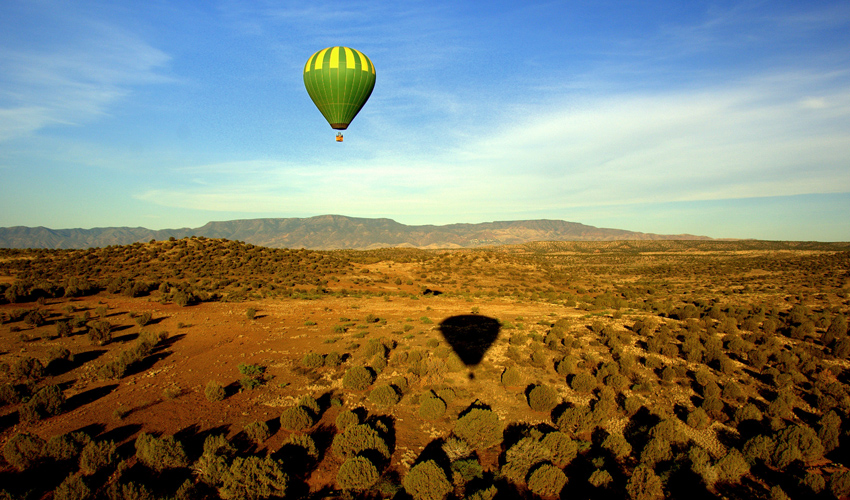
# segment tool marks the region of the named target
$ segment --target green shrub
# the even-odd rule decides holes
[[[454,484],[459,486],[464,485],[475,479],[483,478],[483,470],[480,463],[477,458],[472,457],[456,460],[451,462],[451,471],[452,481]]]
[[[160,471],[170,468],[176,468],[188,466],[189,462],[182,445],[173,435],[166,435],[160,438],[154,436],[143,432],[137,438],[135,443],[136,453],[136,457],[144,464],[153,470]]]
[[[42,459],[45,445],[45,441],[36,435],[24,432],[15,434],[6,443],[3,449],[3,455],[6,461],[18,470],[22,471],[30,467]]]
[[[391,454],[389,449],[385,441],[376,430],[367,424],[356,424],[347,426],[341,434],[337,434],[334,439],[332,445],[332,451],[338,457],[345,459],[355,456],[367,450],[374,450],[385,458],[389,458]]]
[[[372,390],[369,396],[369,400],[374,404],[381,407],[388,407],[393,406],[399,402],[400,397],[393,386],[387,384],[383,384]]]
[[[314,416],[318,417],[321,412],[320,406],[317,400],[313,397],[309,395],[302,395],[298,401],[298,405],[303,407],[311,411]]]
[[[687,424],[691,427],[695,429],[702,430],[706,429],[710,424],[710,419],[708,415],[702,407],[692,410],[688,415],[687,420]]]
[[[89,476],[99,471],[112,465],[116,459],[116,446],[114,442],[110,441],[99,441],[101,442],[89,441],[83,448],[80,454],[80,471]]]
[[[148,311],[136,316],[135,320],[136,324],[140,327],[144,327],[150,323],[152,319],[152,313]]]
[[[505,462],[500,471],[501,475],[517,484],[524,484],[527,476],[532,467],[539,463],[549,460],[551,455],[550,450],[542,445],[540,441],[534,437],[524,437],[508,449],[505,454]]]
[[[665,439],[658,437],[652,437],[646,444],[641,452],[640,459],[641,463],[652,467],[659,462],[671,460],[673,457],[670,442]]]
[[[829,484],[829,488],[830,490],[836,498],[843,498],[850,495],[850,470],[846,469],[840,469],[830,475]]]
[[[99,345],[104,345],[108,343],[112,340],[112,331],[113,327],[110,322],[103,320],[89,323],[88,328],[87,335],[90,341]]]
[[[74,432],[51,437],[47,442],[44,448],[44,454],[58,461],[70,460],[78,457],[84,446],[91,442],[91,438],[86,434],[82,432]]]
[[[432,460],[428,460],[415,465],[402,480],[402,485],[407,493],[415,500],[441,500],[447,496],[452,490],[452,485],[448,480],[443,469]]]
[[[664,499],[664,494],[661,480],[655,473],[652,468],[644,464],[642,464],[635,468],[626,486],[627,493],[630,499],[635,500],[649,500]]]
[[[812,493],[816,495],[820,493],[825,489],[826,485],[826,481],[822,474],[812,471],[808,471],[805,476],[801,479],[800,484],[805,487],[809,489]]]
[[[360,423],[359,416],[355,412],[346,410],[340,412],[337,416],[335,420],[336,428],[340,431],[344,431],[347,427],[351,425],[355,425]]]
[[[18,389],[14,384],[8,383],[0,384],[0,406],[20,403],[24,396]]]
[[[558,431],[554,431],[546,434],[540,442],[550,453],[550,460],[556,465],[563,468],[570,464],[577,455],[578,451],[578,444],[565,433]]]
[[[210,435],[204,440],[203,452],[201,456],[195,463],[193,467],[201,481],[212,486],[222,484],[226,475],[229,474],[229,461],[237,451],[223,435]]]
[[[52,416],[57,415],[61,412],[61,408],[65,401],[64,395],[58,385],[47,385],[38,390],[31,399],[22,406],[19,412],[21,420],[25,422],[32,422]]]
[[[72,473],[63,480],[54,491],[53,496],[54,500],[85,500],[91,498],[91,491],[85,483],[82,477],[74,473]]]
[[[323,362],[325,367],[335,367],[339,366],[342,362],[342,356],[337,352],[333,351],[328,354],[324,356],[324,360]]]
[[[312,369],[317,368],[324,366],[325,358],[321,354],[313,352],[309,352],[302,357],[301,364],[303,367]]]
[[[606,487],[613,482],[613,478],[606,470],[602,469],[596,469],[591,475],[588,480],[591,485],[597,488],[602,488]]]
[[[361,456],[354,456],[346,460],[340,467],[337,473],[337,485],[342,489],[360,491],[369,489],[377,482],[380,476],[376,467],[369,459]]]
[[[586,406],[573,406],[565,409],[556,419],[556,426],[562,431],[571,435],[581,434],[592,431],[595,425],[590,417],[590,409]]]
[[[270,435],[269,426],[264,422],[256,421],[246,425],[243,429],[247,437],[252,441],[258,445],[260,445],[268,439]]]
[[[728,453],[723,456],[716,464],[718,479],[725,482],[736,483],[740,481],[741,477],[749,471],[750,466],[739,450],[731,448]]]
[[[598,383],[597,382],[596,378],[588,373],[584,372],[574,376],[570,382],[570,387],[577,392],[581,392],[588,393],[596,389]]]
[[[559,404],[561,399],[558,393],[552,388],[546,385],[537,385],[529,391],[527,399],[530,407],[535,411],[545,413],[549,413]]]
[[[497,414],[491,410],[480,408],[473,408],[455,422],[454,429],[454,433],[475,449],[480,450],[485,450],[500,443],[502,436],[502,426],[499,418]]]
[[[286,445],[297,447],[302,449],[306,455],[314,459],[319,459],[319,452],[314,440],[309,434],[293,434],[288,437],[284,443]]]
[[[44,374],[44,366],[38,359],[31,357],[24,357],[19,359],[11,365],[9,374],[12,380],[22,380],[36,381],[42,378]]]
[[[362,391],[366,389],[374,382],[375,378],[374,374],[369,368],[362,366],[355,366],[347,370],[343,378],[343,386],[346,388],[358,391]]]
[[[543,497],[551,497],[558,496],[567,482],[567,478],[562,470],[551,464],[546,463],[536,468],[531,474],[528,479],[528,487],[534,493]]]
[[[205,396],[209,401],[214,402],[221,401],[226,398],[226,390],[223,385],[216,381],[209,381],[206,386],[204,392]]]
[[[302,406],[298,405],[284,409],[281,415],[280,420],[282,428],[293,431],[298,431],[305,430],[311,427],[315,424],[313,414],[308,410]]]
[[[446,413],[447,406],[444,400],[434,394],[433,392],[429,391],[421,396],[419,406],[418,412],[421,417],[427,420],[435,420],[440,418]]]
[[[602,443],[602,447],[607,450],[610,451],[613,456],[618,459],[623,459],[632,454],[632,446],[622,435],[616,434],[609,434]]]
[[[284,497],[289,480],[288,476],[277,461],[268,456],[262,458],[255,456],[249,456],[245,458],[235,457],[224,477],[223,483],[219,491],[222,498],[237,498],[241,500],[257,500],[270,497]]]

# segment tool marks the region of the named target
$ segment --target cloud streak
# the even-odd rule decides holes
[[[108,113],[110,106],[130,93],[134,85],[162,83],[173,81],[157,71],[166,66],[170,59],[164,52],[153,47],[135,35],[117,26],[53,5],[54,9],[42,9],[39,13],[41,23],[28,26],[32,31],[16,35],[38,41],[28,45],[5,43],[0,46],[0,67],[5,68],[0,81],[3,91],[0,95],[0,116],[7,118],[0,127],[0,141],[31,134],[40,129],[56,124],[80,125]]]

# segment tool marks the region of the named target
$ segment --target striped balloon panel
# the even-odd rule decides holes
[[[333,129],[346,129],[368,99],[374,88],[376,76],[374,67],[370,59],[361,52],[347,47],[337,46],[320,50],[309,58],[304,69],[304,81],[308,94]]]

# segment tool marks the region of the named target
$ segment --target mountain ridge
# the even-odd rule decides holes
[[[553,219],[542,219],[486,222],[480,223],[456,223],[445,225],[406,225],[389,218],[362,218],[331,214],[305,218],[264,218],[211,221],[200,227],[153,230],[141,227],[115,227],[56,229],[22,226],[0,227],[0,248],[32,248],[65,249],[98,247],[194,236],[244,241],[248,243],[275,248],[303,248],[317,250],[350,249],[370,249],[388,247],[442,248],[464,248],[527,243],[533,241],[605,241],[628,240],[710,240],[710,237],[685,234],[665,235],[591,226],[575,222]]]

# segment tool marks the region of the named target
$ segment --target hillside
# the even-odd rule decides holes
[[[500,221],[474,224],[427,225],[405,225],[390,219],[355,218],[338,215],[324,215],[307,218],[268,218],[210,222],[198,228],[189,228],[154,230],[143,228],[114,227],[85,229],[50,229],[43,227],[34,228],[19,226],[0,229],[0,248],[37,248],[60,249],[100,247],[191,236],[236,240],[272,248],[300,248],[320,250],[341,249],[368,249],[389,247],[444,248],[466,248],[495,245],[518,244],[534,241],[584,241],[709,239],[703,236],[683,235],[663,235],[597,227],[559,220]]]

